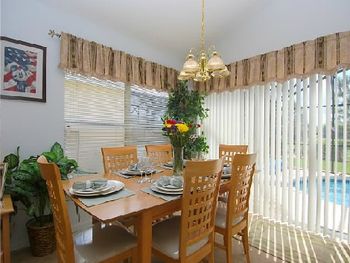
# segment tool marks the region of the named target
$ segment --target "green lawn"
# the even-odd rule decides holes
[[[342,172],[343,166],[342,162],[337,162],[335,163],[334,164],[334,169],[338,172]],[[346,167],[346,174],[350,175],[350,161],[348,161]],[[322,162],[322,168],[324,172],[326,168],[326,162],[324,159]],[[302,168],[304,163],[304,162],[303,158],[300,163],[300,168]],[[331,163],[330,169],[332,169],[332,165]],[[295,161],[295,168],[296,166],[296,159]]]

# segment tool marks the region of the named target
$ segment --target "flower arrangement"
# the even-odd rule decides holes
[[[190,135],[190,130],[193,126],[190,124],[186,124],[185,122],[176,120],[174,119],[167,119],[163,120],[163,125],[162,132],[163,130],[163,135],[169,137],[172,145],[175,147],[184,147],[187,142],[188,142]]]

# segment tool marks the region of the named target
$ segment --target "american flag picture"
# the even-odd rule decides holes
[[[46,47],[30,43],[20,40],[12,39],[4,36],[0,36],[0,74],[1,78],[0,95],[1,99],[20,100],[28,100],[33,101],[46,102]]]
[[[37,52],[23,50],[12,47],[5,47],[4,51],[4,55],[5,63],[4,67],[3,84],[4,82],[3,89],[5,91],[10,91],[28,93],[36,93],[37,91],[36,87],[37,71]]]

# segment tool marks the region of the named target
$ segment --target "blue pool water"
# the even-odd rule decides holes
[[[342,195],[343,182],[341,178],[336,179],[336,204],[337,204],[341,205]],[[345,205],[350,208],[350,179],[346,179],[344,183],[345,183]],[[329,202],[334,203],[334,196],[335,180],[334,178],[330,178],[329,187],[329,195],[328,193]],[[322,183],[322,200],[326,199],[325,198],[325,194],[326,184],[325,178],[323,178]],[[303,185],[304,183],[302,179],[299,182],[299,188],[302,193]],[[309,183],[307,179],[307,190],[309,187]],[[317,180],[316,182],[316,189],[317,187]],[[296,185],[294,181],[294,188],[295,186]]]

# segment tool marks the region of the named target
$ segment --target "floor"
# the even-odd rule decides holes
[[[39,257],[32,257],[28,248],[12,252],[12,262],[15,263],[55,263],[57,262],[55,253],[47,256],[38,258]],[[263,252],[251,247],[250,254],[251,259],[251,263],[256,263],[277,262],[283,262],[283,261]],[[245,256],[243,253],[243,248],[241,243],[237,240],[233,240],[233,253],[234,257],[233,258],[235,263],[245,262]],[[215,256],[215,262],[222,263],[226,262],[225,257],[225,253],[221,249],[216,249]],[[151,263],[161,263],[161,261],[154,259]]]

